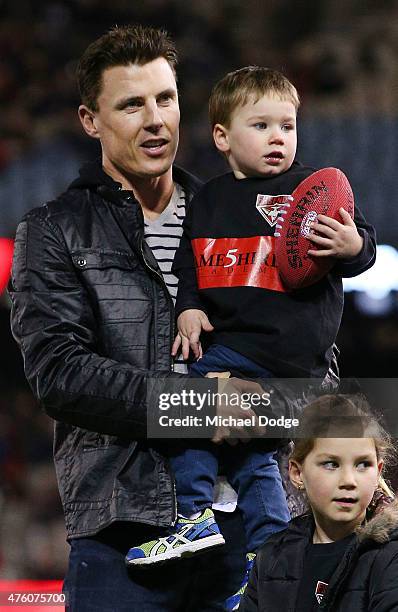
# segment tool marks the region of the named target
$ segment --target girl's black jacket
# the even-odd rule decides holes
[[[398,610],[398,502],[395,501],[360,528],[354,541],[348,548],[330,581],[319,607],[319,612],[390,612]],[[239,607],[239,612],[294,612],[299,603],[300,591],[300,584],[307,547],[312,540],[314,525],[312,516],[305,515],[292,520],[287,529],[272,536],[259,550],[246,592]]]
[[[232,173],[225,174],[209,181],[193,199],[184,224],[184,234],[174,261],[173,270],[180,279],[176,307],[177,316],[186,309],[197,308],[206,311],[215,330],[211,335],[210,342],[225,345],[267,368],[278,377],[324,378],[329,368],[333,353],[333,346],[339,328],[343,306],[342,277],[356,276],[373,265],[376,255],[375,230],[365,220],[356,205],[354,219],[359,233],[363,239],[363,248],[357,256],[349,260],[337,260],[330,273],[312,286],[295,291],[288,291],[282,286],[273,253],[275,218],[265,219],[255,207],[259,197],[288,195],[315,170],[294,161],[290,169],[278,176],[237,180]]]

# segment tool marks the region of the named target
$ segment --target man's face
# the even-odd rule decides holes
[[[143,65],[131,64],[127,66],[118,66],[106,69],[102,77],[102,88],[98,100],[98,111],[92,114],[92,124],[95,131],[94,136],[101,141],[103,165],[105,171],[128,188],[129,184],[134,177],[149,178],[161,176],[169,170],[174,160],[178,144],[180,114],[175,76],[168,62],[163,58],[158,58]]]
[[[237,178],[244,178],[252,176],[267,176],[279,174],[287,170],[293,162],[296,152],[297,143],[296,124],[296,111],[293,103],[273,95],[264,95],[257,102],[252,95],[246,104],[235,109],[229,128],[226,128],[227,150],[228,161]]]

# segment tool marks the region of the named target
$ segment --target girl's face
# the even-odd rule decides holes
[[[293,460],[290,461],[290,476],[294,485],[303,484],[315,518],[317,541],[333,541],[352,533],[359,524],[364,520],[367,507],[370,503],[377,485],[383,461],[378,462],[374,440],[370,438],[317,438],[313,448],[301,464]]]

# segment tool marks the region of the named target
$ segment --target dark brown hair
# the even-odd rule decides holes
[[[364,437],[374,439],[377,461],[384,460],[383,470],[396,460],[396,450],[391,438],[382,425],[378,417],[373,413],[367,400],[363,395],[329,394],[318,398],[306,406],[300,418],[300,428],[306,436],[294,439],[294,447],[289,459],[302,463],[314,447],[316,438],[339,437],[359,438]],[[392,496],[392,491],[381,477],[379,486],[386,494]]]
[[[162,57],[166,59],[175,74],[176,65],[178,60],[175,46],[166,31],[138,25],[133,26],[115,27],[89,45],[83,54],[78,64],[77,71],[77,81],[82,103],[86,105],[92,111],[98,111],[98,97],[101,93],[103,72],[107,69],[116,66],[126,66],[130,64],[143,65],[156,59]]]
[[[238,107],[246,104],[250,96],[255,96],[256,101],[265,94],[273,94],[277,96],[282,100],[287,100],[292,102],[297,112],[300,102],[296,87],[280,72],[268,68],[256,66],[248,66],[229,73],[220,80],[213,88],[209,102],[209,117],[212,129],[217,123],[229,128],[233,112]]]

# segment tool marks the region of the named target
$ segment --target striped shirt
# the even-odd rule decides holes
[[[178,286],[178,279],[175,275],[171,273],[171,269],[177,247],[178,248],[183,231],[182,224],[185,217],[186,207],[186,196],[184,191],[180,185],[175,184],[174,190],[168,206],[164,210],[156,219],[152,220],[145,219],[145,225],[144,229],[146,242],[151,249],[156,259],[163,276],[167,288],[175,304]],[[182,373],[187,373],[187,367],[181,356],[174,361],[174,371]]]

